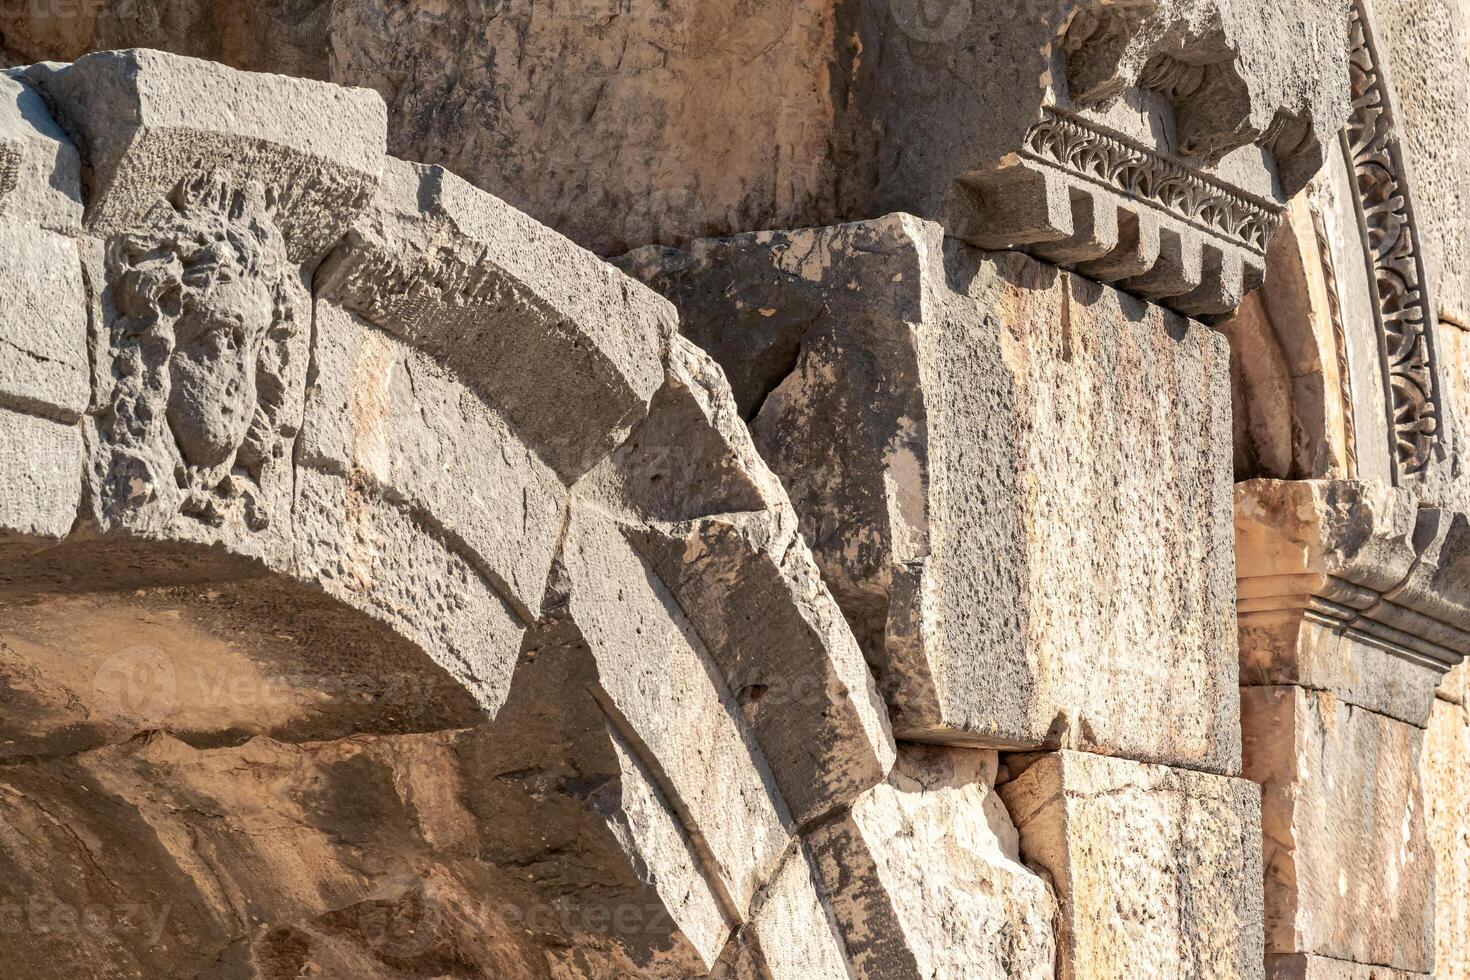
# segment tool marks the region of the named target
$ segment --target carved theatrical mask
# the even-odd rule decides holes
[[[179,495],[179,512],[217,527],[238,508],[249,528],[259,531],[270,523],[261,492],[266,468],[283,459],[295,425],[286,416],[287,342],[296,332],[291,283],[296,274],[259,186],[232,187],[227,177],[216,175],[180,186],[172,200],[150,213],[147,231],[114,239],[107,258],[112,342],[116,379],[111,413],[103,425],[114,446],[114,488],[131,501]]]

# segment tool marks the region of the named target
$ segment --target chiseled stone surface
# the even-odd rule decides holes
[[[1255,280],[1277,210],[1339,144],[1347,0],[1038,0],[614,4],[275,0],[222,6],[175,0],[137,6],[0,9],[0,60],[49,48],[79,59],[0,73],[0,958],[11,976],[577,980],[1078,980],[1424,980],[1466,973],[1464,782],[1470,747],[1463,672],[1438,678],[1470,643],[1470,519],[1406,486],[1282,484],[1299,521],[1331,532],[1257,536],[1299,563],[1244,567],[1237,614],[1231,527],[1231,389],[1226,339],[1189,318],[1227,312]],[[1412,57],[1444,9],[1380,0]],[[264,76],[145,48],[78,56],[125,36],[288,72]],[[1313,474],[1322,451],[1281,430],[1277,404],[1248,424]],[[1464,80],[1416,93],[1412,156]],[[1424,230],[1452,226],[1453,183],[1430,177]],[[1308,363],[1325,345],[1286,370],[1295,393],[1330,377]],[[538,219],[603,252],[658,241],[610,265]],[[1389,655],[1419,659],[1410,685]]]
[[[1456,974],[1442,973],[1433,978],[1424,974],[1412,973],[1381,966],[1367,965],[1313,956],[1297,954],[1282,956],[1267,954],[1267,980],[1447,980]]]
[[[621,515],[624,533],[681,608],[745,718],[795,821],[804,825],[842,807],[886,775],[895,755],[888,717],[856,641],[821,578],[782,486],[758,455],[718,365],[687,340],[677,337],[671,346],[665,383],[653,398],[648,416],[606,463],[577,486],[578,493]]]
[[[764,888],[746,925],[728,947],[726,955],[711,974],[717,980],[850,980],[852,974],[839,927],[822,893],[809,852],[799,844],[788,853],[780,868]]]
[[[994,752],[905,745],[890,780],[863,795],[843,818],[820,826],[807,838],[821,886],[845,940],[854,976],[863,978],[961,980],[1040,980],[1051,977],[1056,950],[1052,927],[1057,901],[1043,880],[1021,863],[1015,828],[994,789],[997,760]]]
[[[1371,5],[1383,55],[1389,60],[1397,103],[1395,119],[1404,140],[1404,151],[1412,183],[1418,239],[1425,254],[1439,312],[1463,327],[1470,327],[1470,237],[1464,229],[1470,214],[1470,167],[1470,79],[1466,70],[1470,30],[1465,7],[1457,0],[1373,0]]]
[[[642,7],[601,0],[501,5],[487,9],[477,0],[408,5],[387,0],[278,0],[221,8],[194,0],[162,0],[144,7],[103,0],[73,18],[24,5],[0,12],[0,35],[19,57],[73,59],[90,49],[146,45],[224,61],[236,67],[301,75],[377,89],[390,109],[395,155],[448,167],[599,253],[762,228],[822,225],[900,210],[936,218],[955,182],[1022,148],[1045,100],[1088,116],[1150,148],[1158,141],[1147,120],[1165,120],[1179,150],[1201,167],[1267,196],[1275,194],[1262,149],[1273,156],[1285,191],[1294,193],[1320,164],[1346,111],[1346,0],[1303,0],[1286,6],[1253,0],[1151,0],[1121,5],[1122,17],[1089,0],[1039,0],[1018,11],[1009,0],[976,0],[937,7],[919,2],[758,0],[736,9],[687,0]],[[1193,245],[1193,261],[1158,263],[1199,280],[1203,256],[1195,227],[1179,220],[1167,230]],[[1147,224],[1160,212],[1119,199]],[[955,84],[956,79],[987,79],[986,85]],[[1006,217],[1027,210],[1019,199]],[[1283,46],[1301,57],[1275,57]],[[1065,193],[1052,207],[1068,211]]]
[[[1435,975],[1446,980],[1459,980],[1470,975],[1470,820],[1470,791],[1465,774],[1470,770],[1470,712],[1464,705],[1441,700],[1434,705],[1421,758],[1420,778],[1423,791],[1428,842],[1435,859],[1434,899],[1435,907],[1434,925],[1436,950]]]
[[[1204,328],[1020,256],[992,255],[943,241],[937,226],[896,214],[867,223],[695,243],[687,253],[646,249],[623,262],[680,306],[683,332],[724,360],[761,452],[785,483],[828,583],[876,669],[900,738],[1032,748],[1062,745],[1225,772],[1238,769],[1231,544],[1228,364],[1224,341]]]
[[[87,348],[87,321],[80,252],[75,237],[80,228],[82,212],[80,161],[75,147],[50,115],[40,94],[22,80],[0,75],[0,405],[62,422],[75,423],[86,409],[91,387]]]
[[[1060,905],[1057,976],[1066,980],[1090,978],[1262,978],[1260,790],[1246,780],[1067,751],[1010,758],[1015,777],[998,788],[1020,834],[1020,851],[1028,865],[1046,872]]]
[[[379,192],[318,275],[316,290],[451,367],[473,389],[496,406],[566,482],[574,481],[617,446],[647,411],[649,398],[663,380],[662,361],[676,324],[674,310],[603,262],[510,206],[442,169],[386,160]]]
[[[1422,973],[1434,970],[1434,858],[1426,831],[1426,809],[1418,774],[1425,731],[1339,700],[1328,693],[1293,687],[1243,688],[1242,705],[1246,776],[1262,785],[1266,881],[1266,931],[1268,951],[1277,954],[1310,954]]]
[[[16,549],[61,539],[70,531],[76,518],[81,496],[82,438],[78,427],[0,409],[0,556]]]

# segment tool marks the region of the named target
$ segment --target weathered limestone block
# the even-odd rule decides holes
[[[1267,955],[1267,980],[1434,980],[1427,975],[1402,971],[1380,966],[1366,965],[1320,957],[1295,954],[1287,956]]]
[[[292,531],[296,548],[294,574],[341,601],[389,624],[398,632],[422,648],[492,716],[506,697],[525,624],[481,571],[475,554],[425,527],[419,515],[347,477],[303,467],[295,471],[296,491]]]
[[[879,677],[901,739],[1012,746],[1066,745],[1229,773],[1239,765],[1229,528],[1229,371],[1223,340],[1174,316],[1022,257],[991,256],[942,239],[937,226],[894,215],[877,221],[809,231],[766,233],[695,245],[688,254],[643,250],[624,263],[676,301],[689,337],[724,356],[737,379],[736,402],[758,412],[751,424],[756,445],[786,485],[818,563]]]
[[[740,832],[761,827],[773,804],[763,793],[741,796],[759,776],[748,753],[741,768],[721,771],[730,781],[698,780],[687,767],[712,745],[726,749],[724,764],[735,763],[729,742],[702,729],[678,730],[672,742],[645,743],[639,736],[660,722],[639,711],[636,685],[661,665],[651,659],[636,678],[619,679],[606,658],[621,653],[626,663],[649,647],[597,649],[570,615],[565,593],[548,602],[547,617],[528,633],[510,697],[493,725],[473,743],[475,780],[467,804],[481,819],[480,842],[485,859],[507,868],[547,908],[546,922],[573,924],[602,937],[601,943],[621,952],[629,975],[675,978],[702,974],[714,965],[744,913],[731,902],[731,884],[715,861],[747,847],[730,870],[738,888],[748,881],[750,849],[762,842],[740,839]],[[701,676],[676,676],[662,681],[662,691],[689,690],[693,702],[665,723],[666,731],[719,700],[717,692]],[[617,711],[617,695],[642,731]],[[715,818],[706,828],[692,821],[695,816]],[[681,789],[698,794],[686,804],[678,794]],[[644,704],[658,706],[657,687]]]
[[[75,148],[52,119],[37,91],[18,79],[0,76],[0,405],[71,424],[85,411],[90,393],[85,296],[83,292],[81,262],[74,236],[80,231],[82,208],[79,158]]]
[[[1435,865],[1434,894],[1435,974],[1443,979],[1470,976],[1470,818],[1470,792],[1465,775],[1470,769],[1470,711],[1463,705],[1439,699],[1434,706],[1421,759],[1420,778],[1424,797],[1426,830]]]
[[[531,446],[570,484],[617,446],[646,412],[649,399],[662,380],[661,361],[677,319],[667,304],[596,258],[506,204],[442,170],[389,161],[378,198],[318,275],[317,292],[442,361],[485,399],[496,405]]]
[[[664,385],[654,396],[647,420],[577,489],[624,513],[624,534],[653,569],[696,631],[730,693],[734,695],[794,819],[802,825],[846,804],[885,777],[895,757],[887,714],[855,639],[820,576],[784,490],[757,453],[718,365],[684,338],[674,338]]]
[[[567,491],[554,472],[513,433],[500,415],[430,357],[324,300],[315,304],[314,380],[307,393],[304,425],[297,446],[297,464],[369,485],[454,543],[522,619],[536,618],[560,532]]]
[[[821,891],[810,853],[800,844],[788,853],[780,869],[762,891],[749,920],[732,941],[726,953],[711,975],[719,980],[848,980],[853,976],[839,927]]]
[[[1262,912],[1259,789],[1244,780],[1065,751],[1046,755],[1011,757],[1010,765],[1021,770],[998,790],[1019,830],[1021,853],[1028,864],[1048,874],[1060,905],[1058,978],[1262,978]]]
[[[1242,677],[1246,684],[1301,684],[1423,728],[1426,724],[1436,688],[1445,673],[1470,651],[1470,611],[1464,569],[1470,534],[1463,517],[1420,505],[1411,490],[1372,482],[1254,480],[1236,487],[1237,584]]]
[[[130,233],[149,222],[150,213],[174,193],[179,181],[227,171],[237,187],[257,182],[272,186],[272,210],[292,263],[317,258],[339,238],[374,194],[386,141],[386,109],[369,91],[259,74],[242,86],[239,73],[213,63],[141,49],[96,53],[65,66],[37,65],[28,71],[75,139],[87,162],[87,228],[101,237]]]
[[[645,747],[642,760],[677,799],[677,805],[701,835],[730,908],[742,917],[759,886],[776,867],[791,836],[790,816],[775,794],[767,767],[740,721],[740,712],[718,675],[703,644],[668,593],[612,520],[578,504],[571,511],[561,560],[566,570],[569,612],[597,664],[597,699],[610,722],[630,744]]]
[[[1425,810],[1418,773],[1423,736],[1421,729],[1340,701],[1330,694],[1296,687],[1255,687],[1242,690],[1246,775],[1263,786],[1262,824],[1265,837],[1267,951],[1276,954],[1313,954],[1362,964],[1382,964],[1415,974],[1434,970],[1434,858],[1425,832]]]
[[[1470,704],[1466,697],[1470,695],[1470,669],[1463,661],[1458,667],[1454,668],[1445,676],[1437,690],[1437,697],[1461,705]]]
[[[76,519],[81,498],[82,440],[79,427],[0,409],[0,557],[7,557],[66,537]]]
[[[995,753],[937,747],[905,746],[891,779],[862,796],[844,817],[818,827],[807,840],[822,888],[844,939],[854,976],[865,978],[913,978],[1039,980],[1053,976],[1055,899],[1044,882],[1020,863],[1016,833],[994,788],[997,760]]]

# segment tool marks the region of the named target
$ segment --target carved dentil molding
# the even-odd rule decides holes
[[[1237,246],[1264,255],[1271,234],[1281,223],[1281,208],[1232,190],[1163,155],[1053,108],[1027,134],[1023,155],[1038,162],[1059,167],[1073,177],[1101,185]]]

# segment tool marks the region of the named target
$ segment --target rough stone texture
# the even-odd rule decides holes
[[[574,481],[617,445],[647,410],[649,398],[662,380],[661,360],[675,327],[673,311],[613,269],[502,202],[442,170],[389,161],[378,197],[318,275],[319,292],[445,363],[483,397],[495,403],[528,442],[566,482]],[[574,403],[579,410],[570,416],[564,408]]]
[[[1427,975],[1396,970],[1385,967],[1359,964],[1319,957],[1298,955],[1281,956],[1267,955],[1267,980],[1432,980]],[[1440,980],[1452,975],[1439,974]]]
[[[1470,41],[1465,12],[1458,0],[1374,0],[1372,7],[1391,69],[1397,103],[1395,117],[1402,133],[1415,196],[1417,230],[1428,257],[1428,269],[1440,313],[1462,327],[1470,327],[1470,239],[1464,229],[1470,210],[1470,124],[1470,83],[1466,71],[1466,46]]]
[[[817,873],[846,940],[854,975],[873,978],[957,980],[961,978],[1051,978],[1055,951],[1051,927],[1057,905],[1049,887],[1020,863],[1016,831],[994,789],[996,754],[938,747],[905,746],[890,780],[861,797],[846,816],[817,829],[808,837]]]
[[[0,555],[26,546],[27,541],[37,544],[62,538],[71,530],[81,498],[82,438],[77,427],[0,409]]]
[[[1426,724],[1437,686],[1470,646],[1461,567],[1465,531],[1459,515],[1420,505],[1411,489],[1357,481],[1254,481],[1236,485],[1237,590],[1243,683],[1265,685],[1288,683],[1331,692],[1343,700],[1422,727]]]
[[[75,148],[52,119],[37,91],[17,79],[0,76],[0,271],[0,378],[0,405],[63,422],[76,422],[87,406],[90,388],[86,343],[87,329],[81,263],[74,236],[79,231],[82,211],[79,157]]]
[[[1042,755],[1012,757],[1009,763],[1016,776],[998,789],[1019,830],[1021,853],[1028,864],[1047,875],[1059,901],[1058,978],[1262,978],[1260,793],[1256,785],[1244,780],[1065,751]]]
[[[1425,803],[1425,820],[1429,845],[1435,858],[1434,900],[1435,908],[1435,975],[1446,980],[1459,980],[1470,975],[1470,824],[1465,817],[1470,810],[1470,796],[1465,775],[1470,768],[1470,713],[1464,705],[1439,699],[1434,706],[1421,759],[1421,782]]]
[[[600,253],[752,229],[827,224],[903,210],[937,218],[956,180],[987,172],[1005,155],[1021,149],[1045,102],[1090,119],[1146,151],[1161,150],[1266,198],[1276,198],[1262,152],[1275,157],[1287,195],[1315,172],[1346,111],[1345,0],[1276,5],[1253,0],[1150,0],[1114,8],[1082,0],[1037,0],[1018,14],[1005,0],[984,0],[935,8],[911,2],[759,0],[735,12],[685,0],[659,6],[583,2],[485,7],[469,0],[426,6],[377,1],[267,0],[220,9],[185,0],[145,6],[104,2],[68,19],[22,8],[0,15],[0,38],[29,58],[76,58],[86,50],[142,44],[223,60],[237,67],[291,73],[377,88],[391,109],[396,155],[449,167]],[[1159,264],[1162,278],[1213,274],[1201,268],[1221,259],[1187,221],[1170,221],[1138,273]],[[1101,224],[1113,205],[1112,245],[1118,245],[1117,208],[1158,232],[1158,213],[1125,194],[1111,195],[1085,180],[1070,182],[1080,196],[1098,199]],[[1048,204],[1072,236],[1072,212],[1065,193]],[[1014,197],[1009,218],[1035,207],[1028,190]],[[1299,60],[1275,57],[1282,44],[1301,54]],[[989,80],[985,86],[953,84],[956,78]],[[1079,210],[1078,239],[1090,237]]]
[[[756,445],[787,486],[824,574],[875,668],[901,738],[1010,746],[1064,745],[1227,772],[1238,766],[1228,524],[1228,396],[1224,343],[1209,331],[1019,256],[994,256],[940,241],[938,227],[892,215],[876,222],[696,243],[688,253],[642,250],[623,263],[676,301],[688,336],[726,360],[739,406],[752,413]]]
[[[374,192],[387,128],[384,107],[370,92],[275,76],[257,76],[250,86],[240,86],[237,73],[220,65],[141,49],[91,54],[68,66],[38,65],[27,73],[65,120],[87,162],[87,227],[102,236],[136,229],[181,180],[227,170],[240,186],[258,180],[272,185],[280,229],[293,262],[318,256],[339,237]]]
[[[821,892],[810,855],[802,845],[789,852],[780,869],[764,888],[746,926],[741,931],[712,975],[722,980],[843,980],[852,976],[839,927]]]
[[[1340,158],[1348,0],[976,0],[614,4],[266,0],[101,2],[0,8],[0,58],[139,39],[320,79],[356,79],[386,95],[134,49],[0,73],[0,952],[10,976],[416,979],[1262,977],[1414,980],[1463,970],[1464,672],[1441,677],[1470,647],[1470,525],[1453,486],[1463,365],[1436,366],[1444,412],[1383,395],[1379,320],[1367,294],[1417,261],[1404,240],[1396,157]],[[1247,470],[1335,481],[1246,489],[1236,513],[1242,571],[1237,631],[1228,518],[1230,433],[1248,433]],[[1285,276],[1229,326],[1241,413],[1230,426],[1225,343],[1189,317],[1226,314],[1258,280],[1265,257]],[[1428,136],[1450,102],[1420,63],[1406,152],[1453,163]],[[1272,917],[1262,908],[1259,791],[1240,771],[1239,678],[1247,687],[1252,773],[1266,783]],[[1418,58],[1445,8],[1381,4],[1406,25],[1391,56]],[[1440,166],[1416,238],[1454,234],[1452,166]],[[604,252],[659,241],[622,259],[679,307],[516,209],[520,205]],[[1437,453],[1431,422],[1451,451],[1426,482],[1405,468],[1403,451]],[[1431,853],[1441,866],[1439,967],[1429,961]],[[1304,203],[1281,209],[1329,155],[1332,173]],[[1414,354],[1389,351],[1398,382],[1418,384]],[[701,239],[853,217],[858,224]],[[468,181],[386,152],[464,167]],[[1354,456],[1351,422],[1383,443]]]
[[[1274,954],[1309,954],[1427,974],[1434,969],[1434,857],[1426,837],[1425,808],[1418,774],[1424,731],[1338,700],[1330,694],[1296,687],[1261,687],[1242,690],[1246,775],[1263,786],[1263,825],[1265,840],[1267,949]]]
[[[621,516],[624,535],[654,571],[696,631],[714,667],[737,702],[797,823],[805,824],[845,804],[883,778],[894,760],[889,721],[859,648],[819,574],[783,488],[757,454],[717,364],[685,339],[676,338],[671,348],[665,383],[654,396],[648,417],[606,463],[578,486],[578,490]]]
[[[554,472],[519,439],[496,410],[476,397],[460,380],[422,352],[324,300],[315,305],[314,381],[307,394],[302,432],[297,445],[298,465],[351,480],[398,504],[422,522],[440,525],[522,619],[536,618],[561,529],[566,490]]]

